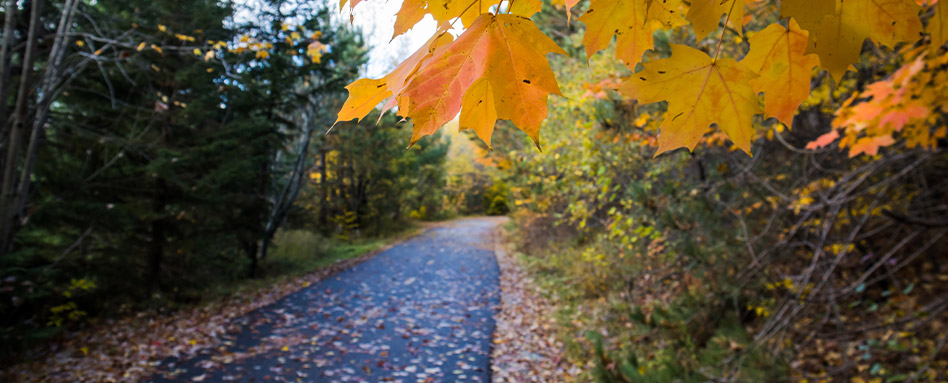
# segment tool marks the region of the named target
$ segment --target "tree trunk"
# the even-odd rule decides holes
[[[320,211],[319,216],[319,227],[324,231],[328,226],[327,218],[328,214],[328,205],[327,201],[329,197],[329,185],[327,177],[326,148],[320,147],[320,202],[319,207]]]
[[[258,255],[257,243],[255,239],[252,239],[245,245],[246,253],[250,261],[250,265],[248,271],[248,278],[252,279],[257,277],[257,273],[259,260],[257,255]]]
[[[41,97],[37,102],[37,106],[28,143],[16,192],[16,198],[13,202],[18,215],[21,215],[27,204],[32,175],[39,144],[44,139],[41,135],[53,101],[56,93],[55,89],[61,73],[62,60],[65,53],[66,39],[79,0],[67,0],[64,7],[57,30],[47,66],[41,80]]]
[[[2,198],[2,215],[0,223],[0,254],[4,254],[11,249],[13,233],[18,221],[18,208],[14,203],[19,199],[14,194],[18,163],[19,151],[22,139],[22,133],[27,114],[27,100],[30,94],[32,71],[35,52],[37,48],[37,37],[43,0],[35,0],[32,5],[26,49],[23,58],[20,80],[9,138],[6,143],[7,150],[2,183],[0,187],[0,198]]]
[[[167,187],[166,182],[160,178],[156,181],[154,195],[152,201],[152,212],[155,216],[151,223],[151,243],[148,257],[149,261],[148,272],[148,289],[153,292],[160,290],[160,274],[164,251],[164,245],[166,241],[166,235],[164,217],[165,211]]]
[[[293,203],[298,196],[306,166],[310,142],[313,130],[308,117],[304,121],[296,156],[296,160],[289,176],[289,179],[282,189],[278,198],[273,202],[273,206],[267,220],[259,252],[258,258],[262,259],[266,257],[270,242],[278,229],[286,218]]]
[[[5,133],[6,127],[8,123],[7,96],[9,89],[9,82],[11,78],[11,72],[10,67],[12,63],[11,58],[10,49],[13,44],[13,32],[16,22],[16,17],[17,11],[16,0],[7,0],[5,7],[5,14],[3,32],[3,39],[0,43],[0,132]]]
[[[257,242],[265,237],[266,229],[264,222],[264,215],[266,211],[267,197],[267,187],[269,183],[270,161],[268,159],[261,162],[260,168],[258,170],[256,190],[252,207],[249,214],[249,222],[251,226],[250,235],[253,243],[251,247],[248,251],[248,255],[251,259],[250,269],[248,274],[252,276],[256,275],[256,271],[258,264],[260,247]],[[265,153],[262,157],[266,158]],[[269,152],[266,149],[264,153]]]

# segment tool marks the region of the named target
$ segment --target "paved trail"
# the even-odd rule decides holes
[[[495,309],[498,303],[498,267],[492,249],[492,232],[499,221],[494,219],[465,219],[437,228],[383,252],[363,263],[304,289],[241,319],[242,330],[223,342],[220,348],[208,350],[189,360],[165,362],[158,376],[153,377],[152,382],[225,382],[490,382],[489,359]]]

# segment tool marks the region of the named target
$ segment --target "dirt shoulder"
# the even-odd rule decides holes
[[[563,357],[563,343],[557,340],[553,313],[555,308],[552,302],[544,297],[528,272],[518,263],[513,254],[508,252],[502,229],[498,228],[494,235],[494,250],[500,270],[501,302],[496,318],[496,327],[493,338],[492,362],[493,382],[542,382],[546,383],[567,382],[578,373],[566,363]]]

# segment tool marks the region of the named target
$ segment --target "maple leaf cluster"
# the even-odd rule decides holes
[[[936,148],[938,140],[946,137],[948,130],[943,122],[939,123],[939,115],[948,112],[948,104],[943,103],[948,97],[948,73],[940,69],[948,66],[948,55],[933,55],[921,54],[900,68],[888,78],[869,84],[864,91],[852,95],[839,109],[833,123],[833,129],[807,145],[807,149],[817,149],[825,147],[839,139],[839,147],[849,149],[849,156],[854,157],[861,154],[876,155],[880,147],[894,144],[896,134],[905,138],[907,147]]]
[[[924,28],[920,17],[924,3],[914,0],[781,0],[778,11],[770,2],[739,0],[695,0],[688,4],[680,0],[591,0],[588,10],[577,20],[586,25],[583,42],[588,57],[608,47],[615,36],[615,56],[633,71],[640,66],[644,52],[654,49],[653,33],[657,30],[681,28],[690,24],[698,44],[720,28],[715,51],[710,54],[687,45],[671,44],[671,56],[642,64],[643,69],[627,78],[619,88],[621,95],[646,103],[668,101],[668,110],[660,126],[657,154],[682,147],[693,149],[714,124],[738,147],[750,155],[755,115],[773,117],[790,128],[796,110],[808,96],[814,67],[823,67],[838,81],[857,62],[866,39],[890,47],[927,38],[939,47],[945,40],[943,3],[936,3],[933,16]],[[434,132],[460,114],[460,129],[473,129],[489,146],[496,119],[510,120],[539,145],[539,129],[547,114],[547,95],[561,93],[545,55],[549,53],[567,54],[527,19],[541,8],[538,0],[512,0],[508,1],[406,0],[397,15],[395,34],[403,33],[428,13],[443,26],[420,50],[382,79],[361,79],[347,86],[350,94],[336,122],[362,118],[377,105],[387,99],[382,111],[398,106],[398,114],[414,121],[413,142]],[[744,36],[745,24],[752,18],[772,17],[778,20],[747,36],[750,49],[742,59],[722,57],[722,45],[728,32]],[[467,28],[456,40],[446,31],[458,20]],[[578,0],[566,0],[567,18]],[[752,16],[745,17],[745,7],[752,7]]]
[[[451,3],[415,9],[422,16],[427,12],[440,21],[458,18],[467,25],[466,31],[456,39],[448,32],[450,24],[445,21],[432,38],[388,75],[380,79],[361,79],[347,86],[350,95],[339,114],[336,122],[362,118],[384,100],[383,112],[397,106],[400,115],[412,118],[414,127],[411,143],[434,132],[461,113],[460,129],[471,129],[489,145],[496,119],[510,119],[538,143],[540,126],[547,113],[547,98],[550,93],[561,95],[552,70],[546,60],[546,53],[567,54],[525,17],[539,11],[539,1],[534,7],[524,0],[524,6],[511,8],[511,14],[474,13],[474,7],[466,7],[448,15],[440,14],[445,9],[451,10]],[[405,1],[396,21],[396,33],[404,32],[401,26],[406,18],[413,19],[417,13],[405,13],[414,5],[413,1]],[[477,16],[468,22],[468,14]]]

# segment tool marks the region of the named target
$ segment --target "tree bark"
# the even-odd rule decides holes
[[[253,244],[248,249],[248,257],[250,257],[251,263],[248,275],[252,276],[256,276],[259,257],[260,247],[257,242],[265,236],[266,228],[263,221],[267,203],[267,188],[270,178],[270,159],[262,161],[258,172],[256,190],[253,203],[249,213],[250,234]],[[270,151],[266,149],[261,153],[261,157],[266,158],[266,153]]]
[[[13,32],[16,22],[16,17],[17,11],[16,0],[7,0],[5,6],[5,14],[3,32],[3,39],[0,43],[0,117],[0,136],[4,135],[9,122],[8,117],[7,97],[9,89],[9,82],[11,78],[11,59],[10,48],[13,44]]]
[[[328,213],[328,206],[327,201],[329,197],[329,185],[327,175],[326,150],[325,146],[320,146],[320,201],[319,207],[320,211],[319,216],[319,225],[321,229],[325,230],[328,225],[327,219]]]
[[[155,189],[152,201],[152,212],[155,216],[151,223],[151,243],[149,249],[148,287],[151,292],[159,291],[160,287],[160,275],[164,252],[164,245],[166,241],[166,235],[164,218],[166,199],[167,186],[165,181],[159,177],[155,184]]]
[[[291,171],[289,179],[282,189],[279,197],[274,201],[274,205],[269,215],[261,241],[258,258],[262,259],[266,257],[270,242],[286,217],[293,203],[298,195],[302,181],[303,173],[305,172],[309,146],[313,130],[308,117],[304,119],[303,127],[298,148],[296,161]]]
[[[258,252],[256,240],[252,239],[246,244],[245,249],[246,253],[250,261],[250,265],[248,269],[248,278],[252,279],[257,277],[257,273],[259,260],[257,256]]]
[[[15,213],[21,216],[28,200],[29,189],[31,185],[30,177],[32,173],[39,144],[42,139],[40,133],[43,129],[51,107],[55,92],[56,85],[59,81],[63,56],[65,55],[66,40],[79,0],[66,0],[57,30],[47,66],[42,77],[40,98],[37,102],[37,106],[23,164],[23,168],[21,172],[14,201]]]
[[[11,249],[12,235],[18,220],[15,202],[19,199],[14,194],[18,163],[19,152],[23,127],[25,123],[27,112],[27,100],[30,95],[32,71],[35,52],[37,48],[37,39],[43,0],[34,0],[31,5],[32,6],[26,47],[22,62],[22,68],[10,134],[6,147],[7,150],[2,183],[0,187],[0,198],[2,198],[2,215],[0,225],[0,254],[4,254]]]

